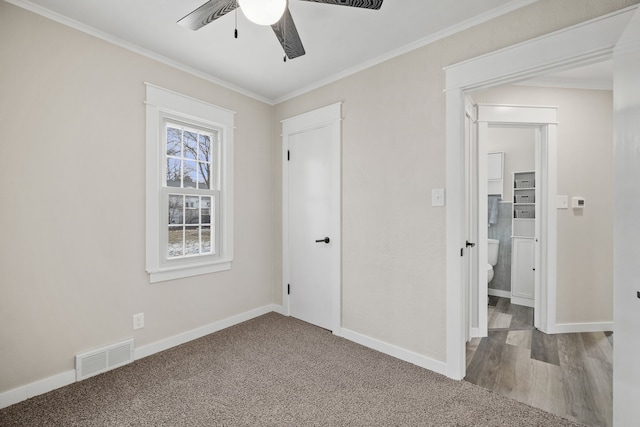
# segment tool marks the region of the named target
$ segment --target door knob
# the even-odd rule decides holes
[[[476,244],[474,243],[472,243],[467,240],[466,243],[466,247],[473,247],[471,248],[475,247]]]
[[[325,239],[315,240],[316,244],[317,243],[325,242],[323,243],[328,244],[330,242],[330,238],[328,237],[323,238]]]

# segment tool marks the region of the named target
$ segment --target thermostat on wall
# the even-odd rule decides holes
[[[582,197],[572,197],[572,208],[584,208],[585,204],[585,199]]]

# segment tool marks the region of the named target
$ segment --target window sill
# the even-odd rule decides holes
[[[184,278],[229,270],[231,269],[231,260],[226,261],[220,261],[213,264],[208,264],[192,266],[187,266],[167,268],[149,272],[150,278],[150,283],[154,283]]]

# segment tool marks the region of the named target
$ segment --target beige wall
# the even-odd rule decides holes
[[[429,45],[275,106],[277,121],[338,101],[343,101],[343,254],[342,313],[343,327],[440,361],[446,361],[446,339],[445,209],[431,207],[431,189],[445,186],[445,107],[443,67],[598,16],[637,2],[568,0],[564,1],[541,0],[529,6]],[[573,312],[569,317],[559,316],[559,322],[571,319],[610,320],[610,316],[581,316]],[[565,304],[565,295],[559,297],[559,302]]]
[[[558,209],[558,234],[557,323],[612,322],[613,318],[613,128],[612,122],[613,108],[612,91],[547,88],[520,86],[513,85],[473,94],[474,100],[481,103],[491,103],[537,105],[552,105],[558,107],[558,195],[585,197],[585,210]]]
[[[274,258],[272,254],[274,186],[273,182],[272,107],[197,78],[0,1],[0,159],[0,181],[2,237],[0,257],[0,392],[74,368],[73,355],[134,336],[136,346],[152,343],[273,302]],[[145,269],[145,81],[236,111],[235,166],[235,257],[231,271],[150,285]],[[132,313],[145,312],[145,329],[132,331]]]
[[[634,0],[540,0],[532,5],[272,107],[109,44],[0,1],[0,143],[3,165],[0,169],[1,220],[4,230],[0,258],[0,392],[73,369],[73,355],[134,335],[139,347],[281,299],[281,201],[280,120],[337,101],[343,101],[343,326],[442,362],[446,359],[445,342],[445,208],[431,208],[431,189],[445,187],[445,107],[443,66],[553,31],[638,2]],[[235,212],[235,262],[230,272],[150,285],[144,267],[144,80],[236,111]],[[131,314],[144,311],[146,328],[132,332]]]

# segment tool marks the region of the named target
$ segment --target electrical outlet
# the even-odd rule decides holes
[[[133,328],[134,330],[139,329],[144,327],[144,313],[133,314]]]

